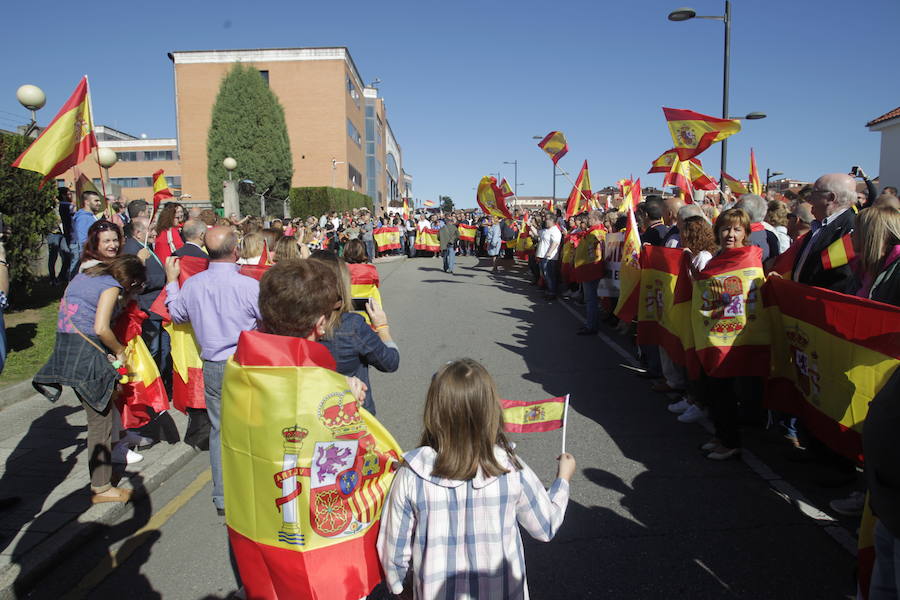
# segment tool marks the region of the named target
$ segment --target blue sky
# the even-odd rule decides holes
[[[679,5],[690,4],[701,14],[722,14],[723,0],[568,1],[344,2],[199,0],[164,2],[85,3],[81,2],[7,3],[2,12],[6,25],[0,44],[0,129],[28,121],[14,96],[21,83],[39,84],[49,97],[38,121],[47,123],[84,73],[90,75],[96,121],[137,134],[161,137],[175,136],[172,66],[165,53],[176,50],[273,47],[348,46],[365,81],[380,77],[392,127],[404,151],[404,166],[414,177],[414,195],[422,200],[449,194],[458,205],[474,206],[474,188],[482,175],[499,170],[512,181],[513,167],[502,162],[517,160],[521,195],[550,195],[551,164],[530,138],[557,129],[566,132],[571,150],[559,165],[574,173],[587,158],[595,189],[629,174],[641,175],[645,185],[660,185],[662,175],[644,175],[652,159],[672,145],[660,107],[686,108],[718,116],[721,109],[722,23],[713,21],[668,22],[665,15]],[[806,180],[856,164],[877,175],[880,136],[865,129],[865,122],[900,105],[899,45],[900,1],[884,0],[854,3],[831,0],[733,0],[731,108],[734,115],[761,110],[769,115],[766,120],[744,122],[744,131],[730,139],[728,172],[746,178],[751,145],[763,174],[767,167]],[[710,174],[718,173],[718,146],[701,156]],[[567,195],[570,185],[560,177],[556,195]],[[85,29],[86,14],[94,27]]]

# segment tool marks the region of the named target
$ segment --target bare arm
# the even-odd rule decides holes
[[[94,328],[94,332],[100,339],[107,348],[121,360],[121,356],[125,350],[125,346],[117,339],[110,326],[111,321],[116,302],[118,298],[119,292],[118,288],[113,287],[106,290],[100,295],[95,315]]]

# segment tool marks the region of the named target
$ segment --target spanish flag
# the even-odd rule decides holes
[[[601,225],[595,225],[587,230],[575,249],[574,264],[572,278],[573,282],[581,282],[599,280],[604,276],[605,270],[603,260],[603,246],[606,235],[606,229]]]
[[[500,400],[503,410],[504,428],[505,432],[520,433],[545,432],[562,428],[564,423],[566,408],[569,396],[567,396],[535,401]]]
[[[418,251],[432,252],[436,252],[440,251],[440,244],[438,236],[439,230],[437,229],[426,228],[417,232],[415,240],[414,249]]]
[[[154,193],[153,198],[153,210],[154,214],[158,210],[160,203],[174,197],[168,185],[163,169],[160,169],[153,173],[153,189]]]
[[[236,351],[226,366],[222,394],[222,465],[229,537],[248,598],[274,600],[278,598],[352,600],[367,596],[382,579],[376,545],[382,508],[402,451],[392,436],[350,393],[346,377],[335,372],[335,361],[324,346],[302,339],[246,331],[241,334]]]
[[[498,187],[504,199],[510,197],[514,195],[514,193],[508,181],[504,177]]]
[[[668,108],[662,107],[679,158],[684,161],[700,154],[714,143],[719,142],[741,130],[740,120],[723,119],[701,114],[690,110]]]
[[[353,299],[360,299],[373,300],[383,306],[379,288],[380,282],[379,274],[376,267],[371,264],[347,264],[351,280],[351,295]],[[371,325],[371,321],[367,311],[363,310],[353,311],[359,314]]]
[[[560,261],[561,274],[564,281],[568,282],[572,281],[576,249],[583,234],[582,232],[574,232],[576,233],[566,234],[563,238]]]
[[[763,289],[763,297],[772,314],[772,372],[766,388],[767,406],[799,416],[812,434],[835,451],[857,461],[862,460],[862,440],[863,426],[873,399],[887,384],[900,365],[900,308],[885,304],[771,276]]]
[[[846,234],[831,244],[821,252],[821,258],[824,269],[828,270],[840,267],[846,265],[855,257],[855,253],[852,242],[851,234]]]
[[[677,151],[673,148],[666,151],[651,163],[651,167],[648,173],[668,173],[671,169],[672,165],[677,158]]]
[[[619,208],[618,212],[623,213],[630,209],[635,209],[642,200],[642,196],[640,178],[636,180],[620,180],[620,187],[623,191],[623,201]]]
[[[687,257],[682,249],[648,246],[642,247],[641,260],[641,280],[638,304],[638,318],[637,339],[639,344],[662,346],[675,364],[687,365],[685,357],[686,346],[693,348],[691,342],[686,345],[685,341],[691,339],[691,288],[687,265]]]
[[[138,305],[136,301],[131,301],[117,319],[113,330],[116,336],[126,345],[125,356],[125,365],[128,371],[127,380],[120,385],[116,403],[122,418],[122,426],[127,429],[142,427],[151,421],[150,410],[158,414],[169,409],[169,399],[156,364],[141,336],[142,324],[149,317]]]
[[[706,174],[699,159],[694,158],[688,161],[691,184],[693,189],[710,191],[718,189],[718,184],[714,178]]]
[[[404,220],[409,220],[410,216],[409,205],[409,198],[403,198],[402,212],[402,216]]]
[[[769,316],[762,303],[761,288],[765,280],[761,262],[762,250],[754,245],[720,251],[694,280],[691,314],[691,323],[697,358],[706,374],[715,377],[750,376],[766,376],[769,372],[769,350],[771,333]]]
[[[434,207],[436,203],[434,201],[430,200],[425,200],[423,204],[424,204],[425,207]]]
[[[753,148],[751,148],[750,153],[750,175],[749,173],[750,190],[753,194],[760,195],[763,193],[761,182]]]
[[[50,124],[30,146],[13,162],[11,166],[44,174],[40,186],[85,160],[93,150],[98,146],[93,129],[88,80],[85,74],[73,93]]]
[[[475,235],[477,227],[472,225],[462,224],[458,224],[458,232],[459,240],[465,242],[473,242],[475,238]]]
[[[639,290],[641,277],[640,257],[641,251],[641,243],[633,207],[628,207],[628,219],[622,251],[619,276],[620,286],[620,293],[614,313],[620,320],[629,322],[637,315]]]
[[[683,161],[676,159],[673,163],[670,172],[664,177],[663,186],[674,186],[679,188],[684,194],[684,201],[687,203],[693,203],[693,185],[691,180],[690,165],[689,161]]]
[[[163,316],[164,328],[170,337],[171,353],[173,363],[172,402],[175,408],[183,412],[188,408],[206,409],[203,375],[203,362],[200,356],[200,348],[190,323],[173,323],[166,307],[167,294],[164,288],[149,310]],[[209,260],[197,257],[184,256],[179,259],[181,269],[179,277],[179,286],[183,286],[189,277],[207,269]]]
[[[485,214],[501,218],[511,219],[512,217],[505,203],[505,197],[502,191],[496,183],[496,179],[491,176],[483,176],[479,183],[476,194],[476,200],[478,205]]]
[[[566,217],[567,219],[573,216],[590,210],[591,194],[591,185],[587,162],[585,160],[573,187],[567,202]]]
[[[245,264],[240,266],[240,274],[256,279],[257,281],[261,281],[261,279],[272,265],[257,265]]]
[[[536,145],[549,155],[555,166],[568,151],[568,145],[564,134],[559,131],[552,131]]]
[[[530,234],[530,228],[527,222],[527,216],[521,230],[518,236],[516,245],[515,256],[520,259],[527,260],[528,255],[534,250],[534,241]]]
[[[730,190],[734,195],[741,195],[750,193],[747,187],[742,182],[723,172],[722,175],[722,181]]]
[[[380,253],[381,252],[401,248],[399,227],[390,227],[382,227],[374,230],[373,232],[374,240]]]

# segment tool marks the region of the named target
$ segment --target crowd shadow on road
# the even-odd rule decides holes
[[[667,398],[649,391],[649,384],[621,365],[621,357],[595,337],[573,335],[580,324],[563,308],[543,299],[540,291],[530,284],[530,274],[525,266],[492,275],[495,285],[511,293],[527,295],[533,302],[530,310],[499,306],[494,313],[515,328],[515,343],[494,342],[525,359],[527,380],[540,384],[547,397],[571,395],[571,412],[600,426],[590,428],[590,438],[569,428],[571,450],[579,461],[580,476],[572,482],[573,495],[564,523],[555,540],[547,544],[525,539],[531,598],[577,598],[853,598],[852,559],[775,494],[739,461],[721,462],[707,461],[697,447],[709,437],[699,426],[677,423],[666,409]],[[629,349],[632,343],[608,329],[605,333]],[[553,468],[548,460],[541,471]],[[592,505],[579,503],[588,496]]]

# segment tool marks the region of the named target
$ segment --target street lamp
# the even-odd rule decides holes
[[[43,91],[38,87],[30,84],[26,84],[19,87],[16,94],[17,99],[23,107],[31,112],[31,121],[25,130],[24,137],[29,137],[36,127],[36,111],[43,107],[46,102],[46,97]]]
[[[110,181],[109,173],[109,169],[117,163],[118,159],[116,152],[109,148],[104,147],[100,147],[97,151],[98,162],[103,169],[106,181]]]
[[[345,164],[345,161],[338,161],[334,158],[332,158],[332,188],[336,187],[335,177],[336,179],[336,169],[337,165],[341,164]]]
[[[766,192],[768,192],[769,184],[770,179],[777,176],[785,174],[783,172],[773,171],[769,171],[771,170],[767,168],[766,175],[766,187],[765,185]]]
[[[553,202],[555,205],[556,181],[556,177],[559,176],[556,171],[556,163],[553,161],[552,166],[554,175],[552,179],[552,187],[553,191],[552,192]],[[543,140],[545,136],[539,136],[535,135],[537,136],[532,136],[532,139]]]
[[[237,168],[237,162],[234,158],[230,157],[226,157],[223,161],[223,167],[228,171],[229,181],[233,180],[232,179],[232,172]]]
[[[668,20],[675,22],[687,21],[695,18],[699,19],[716,20],[722,21],[725,27],[724,36],[723,79],[722,119],[728,119],[729,81],[730,47],[730,36],[732,19],[731,12],[731,0],[725,0],[725,15],[699,16],[694,9],[687,7],[681,7],[669,13]],[[721,163],[720,170],[723,174],[726,170],[727,152],[727,138],[721,142]],[[745,118],[753,120],[766,117],[764,113],[749,113]]]
[[[504,161],[503,164],[510,164],[514,165],[514,185],[513,189],[514,197],[517,197],[518,189],[517,191],[518,186],[517,175],[517,170],[518,160],[512,161]]]

